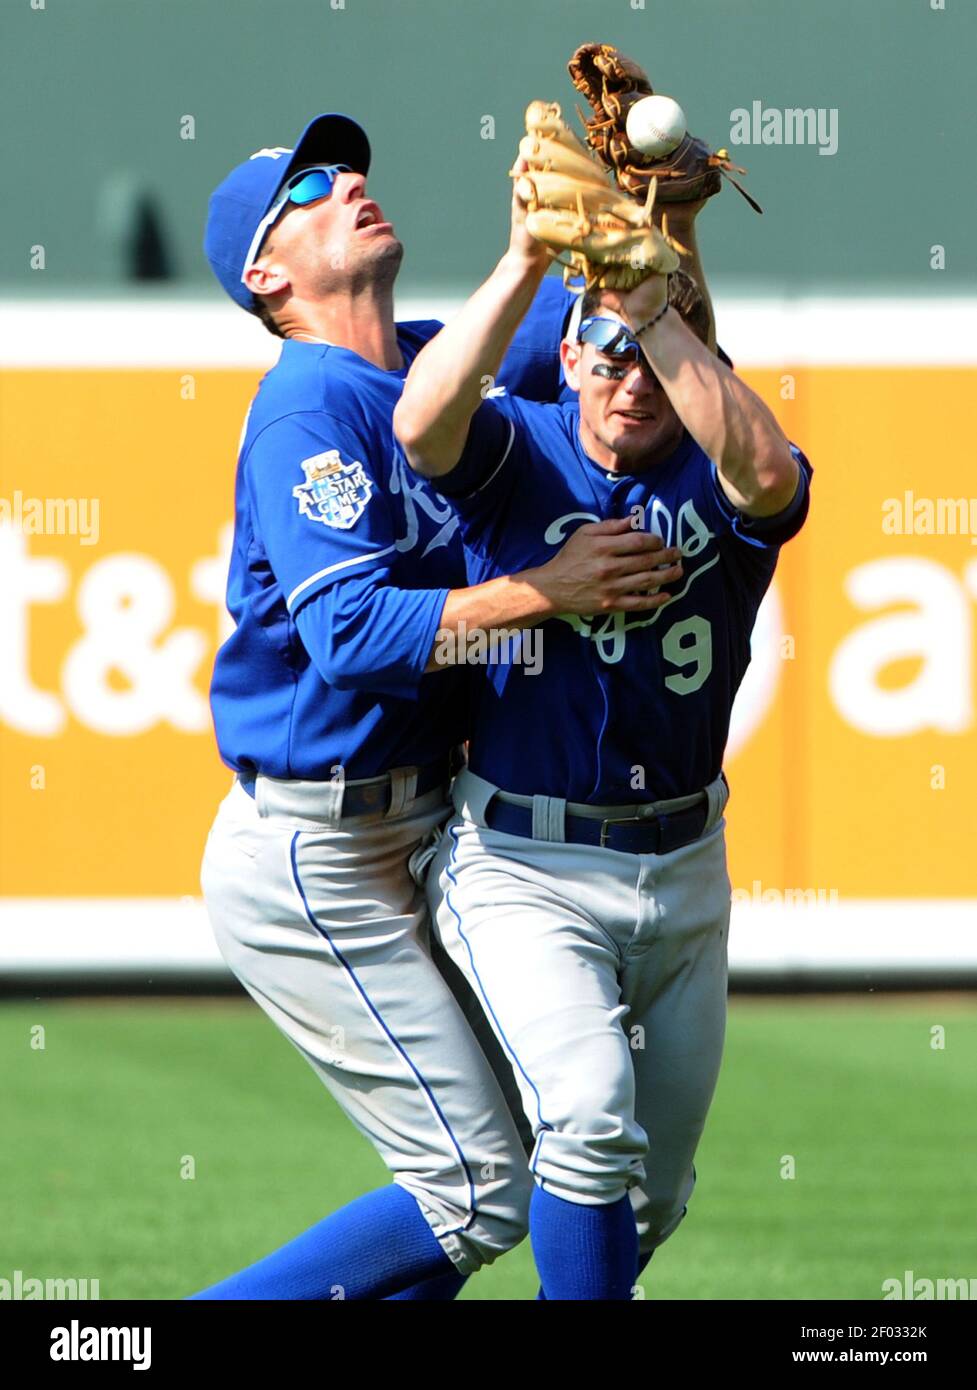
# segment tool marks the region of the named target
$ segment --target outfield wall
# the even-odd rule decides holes
[[[977,485],[970,419],[977,388],[974,300],[723,300],[717,306],[723,344],[815,466],[814,505],[805,532],[786,549],[755,634],[754,662],[737,704],[727,768],[734,793],[728,815],[734,906],[731,959],[735,976],[789,982],[810,978],[977,979],[977,774],[975,624],[977,597]],[[223,605],[236,442],[260,372],[275,360],[277,344],[247,317],[220,305],[172,302],[0,305],[0,898],[0,972],[10,975],[76,972],[214,976],[221,971],[198,901],[198,864],[209,823],[230,776],[217,759],[206,705],[209,670],[228,621]],[[433,296],[399,304],[400,317],[450,315],[453,301]]]

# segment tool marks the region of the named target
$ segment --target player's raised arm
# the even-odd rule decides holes
[[[696,217],[705,205],[705,200],[691,203],[670,203],[667,208],[668,229],[679,245],[680,268],[693,279],[699,291],[707,320],[707,347],[715,353],[717,347],[715,313],[707,282],[696,230]],[[661,226],[661,220],[656,216],[656,225]],[[666,215],[663,204],[662,216]]]
[[[681,317],[667,306],[667,278],[655,275],[627,293],[606,292],[604,303],[622,314],[631,325],[647,359],[685,427],[716,466],[720,484],[733,506],[755,518],[777,514],[790,504],[797,490],[800,469],[787,439],[769,407],[693,334]]]
[[[510,341],[534,297],[550,260],[550,253],[526,232],[524,205],[514,184],[510,245],[489,278],[472,295],[455,318],[421,350],[412,365],[394,415],[394,431],[412,468],[427,477],[440,476],[452,470],[461,456],[472,416],[482,401],[486,379],[494,379]]]

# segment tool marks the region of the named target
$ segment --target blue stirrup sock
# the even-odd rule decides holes
[[[192,1296],[195,1300],[360,1300],[383,1299],[425,1281],[449,1275],[461,1279],[423,1215],[413,1195],[395,1183],[358,1198],[253,1265]]]
[[[639,1277],[650,1261],[654,1251],[650,1251],[639,1255],[637,1267],[637,1273]],[[536,1294],[536,1301],[548,1301],[541,1286]]]
[[[630,1301],[637,1274],[638,1240],[634,1214],[627,1194],[612,1204],[596,1206],[572,1203],[545,1191],[537,1185],[534,1189],[530,1205],[530,1233],[532,1246],[546,1301],[567,1300]]]

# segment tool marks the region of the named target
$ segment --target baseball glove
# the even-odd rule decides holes
[[[525,167],[518,166],[510,171],[516,182],[516,192],[526,205],[526,228],[533,237],[547,246],[564,267],[564,281],[582,275],[586,288],[631,289],[653,274],[667,274],[679,267],[679,251],[684,249],[668,235],[667,222],[659,232],[651,218],[657,184],[653,177],[648,183],[643,204],[621,192],[601,165],[563,121],[559,105],[534,100],[526,110],[526,131],[518,150]]]
[[[631,144],[626,131],[627,114],[635,103],[654,93],[649,78],[640,66],[610,45],[590,43],[579,46],[567,65],[573,84],[586,99],[594,112],[589,119],[577,109],[587,130],[587,142],[606,166],[613,169],[622,188],[635,195],[644,196],[650,178],[658,178],[658,203],[698,201],[720,192],[723,177],[727,177],[756,212],[763,213],[759,205],[732,175],[732,171],[742,174],[747,171],[732,163],[725,148],[713,153],[702,140],[687,134],[671,154],[657,159],[643,155]]]

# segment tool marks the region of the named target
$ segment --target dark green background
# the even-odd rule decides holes
[[[211,289],[199,247],[207,197],[232,164],[264,145],[290,145],[306,119],[319,110],[347,110],[366,124],[376,151],[370,186],[407,246],[402,288],[462,289],[487,272],[504,241],[508,197],[506,177],[529,98],[558,99],[570,113],[575,98],[563,65],[576,43],[595,38],[616,43],[647,66],[657,87],[681,99],[694,130],[715,145],[729,142],[729,112],[758,98],[768,107],[838,107],[840,147],[836,156],[820,156],[815,147],[736,147],[766,216],[759,220],[729,188],[703,221],[703,242],[710,271],[739,290],[894,289],[910,293],[964,292],[974,285],[977,199],[972,103],[977,37],[977,7],[969,0],[947,0],[943,13],[919,0],[644,0],[514,0],[344,0],[218,0],[49,0],[36,12],[27,0],[0,0],[0,111],[4,190],[0,291],[17,294],[111,291],[117,278],[111,227],[114,187],[145,188],[160,201],[181,290]],[[44,273],[28,270],[29,246],[46,247]],[[947,271],[929,269],[929,247],[946,246]],[[480,117],[496,117],[497,139],[480,139]],[[178,138],[184,113],[196,119],[195,141]]]

